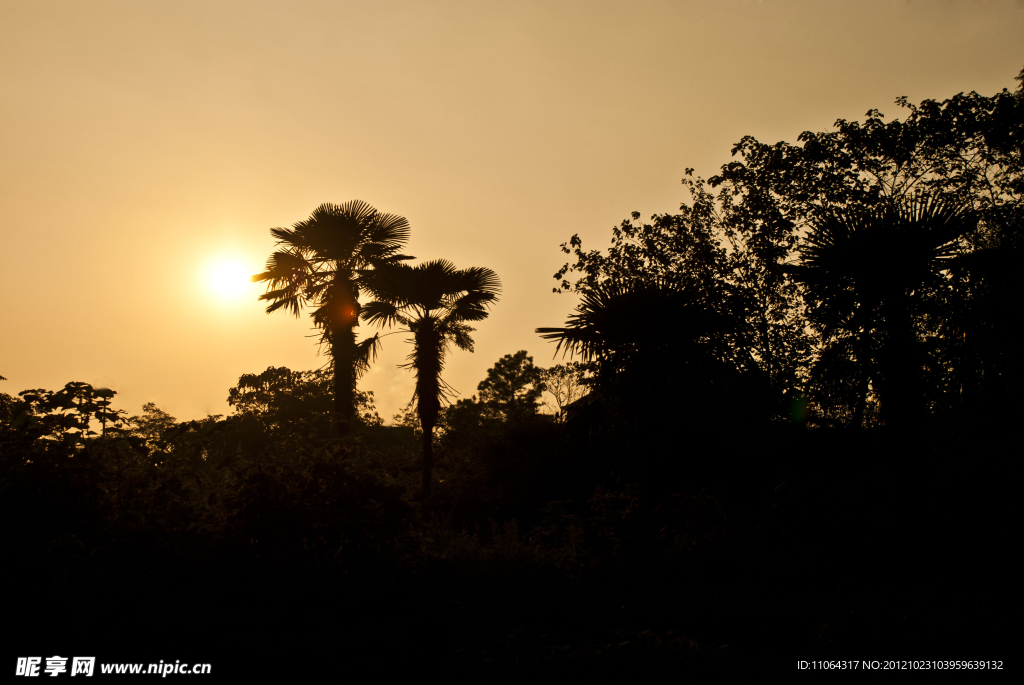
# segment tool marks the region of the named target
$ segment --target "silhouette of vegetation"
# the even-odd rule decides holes
[[[539,400],[546,387],[542,370],[534,366],[532,357],[528,355],[526,350],[521,350],[513,354],[505,355],[487,372],[487,376],[478,386],[480,401],[490,414],[503,420],[520,420],[538,413]]]
[[[442,661],[448,671],[491,680],[540,672],[575,678],[740,674],[745,680],[790,677],[796,660],[923,658],[1007,659],[1005,612],[1012,583],[1012,492],[1021,398],[1021,345],[1015,322],[1020,306],[1023,86],[1016,91],[901,104],[906,118],[887,122],[879,112],[774,146],[742,138],[731,162],[706,181],[687,170],[681,211],[641,221],[638,212],[613,229],[607,250],[586,249],[575,235],[562,248],[571,258],[556,275],[557,289],[577,297],[564,324],[537,329],[561,363],[541,369],[525,349],[495,359],[471,398],[457,398],[441,377],[450,345],[472,350],[471,324],[487,318],[500,284],[489,268],[458,269],[445,259],[407,266],[400,252],[409,224],[358,202],[322,206],[292,229],[274,229],[279,245],[264,274],[270,310],[311,311],[331,360],[324,369],[298,372],[280,366],[242,375],[227,396],[231,414],[181,422],[152,402],[134,417],[118,407],[116,392],[79,382],[0,396],[0,579],[15,591],[6,609],[21,628],[10,642],[22,654],[38,653],[38,635],[52,636],[54,653],[96,653],[113,662],[183,658],[241,676],[324,675],[378,667],[422,675],[423,663]],[[387,426],[355,381],[383,334],[356,341],[356,318],[408,334],[416,396]]]
[[[268,281],[268,291],[259,299],[269,301],[267,313],[282,309],[298,316],[304,307],[313,307],[311,318],[322,332],[321,344],[326,345],[333,362],[335,435],[342,438],[349,433],[353,413],[356,378],[369,364],[376,353],[379,340],[376,336],[357,343],[355,333],[361,307],[359,298],[363,280],[375,269],[412,258],[399,253],[408,238],[410,229],[406,218],[380,212],[362,201],[355,200],[341,205],[324,204],[317,208],[308,219],[297,223],[291,229],[275,228],[270,230],[280,247],[269,258],[265,272],[253,276],[253,282]]]
[[[259,374],[246,374],[240,377],[237,387],[231,389],[227,401],[239,415],[256,417],[271,431],[277,433],[290,433],[322,438],[329,437],[333,402],[333,374],[327,370],[294,372],[286,368],[271,367]],[[353,420],[357,426],[380,426],[383,422],[373,405],[373,392],[355,391]]]
[[[544,390],[551,399],[545,399],[543,405],[560,420],[564,420],[564,413],[567,407],[583,397],[586,391],[588,379],[588,367],[578,362],[570,362],[565,364],[558,364],[543,371]]]
[[[940,279],[932,278],[914,293],[917,308],[908,312],[916,333],[928,407],[965,418],[966,405],[1008,408],[1015,404],[1009,387],[1019,387],[1019,368],[1002,361],[1016,344],[1004,318],[1020,300],[1020,285],[1006,281],[999,295],[981,285],[984,261],[1009,258],[1019,244],[1024,178],[1021,174],[1022,111],[1020,89],[1014,95],[1005,90],[991,97],[962,93],[942,102],[927,100],[916,106],[899,97],[897,103],[908,112],[905,119],[886,122],[879,110],[870,110],[864,122],[837,120],[834,132],[802,132],[798,146],[783,142],[767,145],[746,136],[732,151],[738,158],[709,181],[728,216],[792,236],[811,235],[838,213],[876,215],[886,207],[907,207],[919,196],[948,207],[963,207],[977,222],[976,229],[964,232],[949,248],[960,255]],[[880,390],[870,381],[871,373],[881,374],[875,354],[863,340],[834,340],[820,331],[815,342],[818,374],[810,388],[856,386],[855,407],[839,402],[858,426],[864,414],[864,378],[876,398]],[[892,232],[878,231],[871,260],[890,269],[916,247],[899,244]],[[853,371],[848,379],[819,377],[827,369]],[[818,410],[837,405],[837,398],[811,398]],[[987,311],[987,324],[967,320],[967,311]],[[914,265],[936,247],[922,244]],[[787,254],[778,259],[800,265]],[[810,310],[817,311],[813,292]]]
[[[923,365],[913,319],[923,317],[933,296],[947,285],[943,273],[951,269],[960,239],[975,227],[977,220],[963,207],[929,195],[895,200],[867,211],[841,210],[830,216],[822,216],[801,247],[801,263],[788,266],[787,271],[806,287],[810,322],[818,328],[826,345],[842,333],[852,336],[864,368],[858,373],[858,416],[862,416],[867,382],[873,377],[879,390],[883,420],[892,424],[919,422],[924,412],[924,395],[919,370]]]
[[[598,250],[585,251],[577,235],[561,248],[576,258],[554,275],[561,285],[556,291],[573,291],[584,297],[582,307],[599,311],[607,310],[610,298],[632,297],[638,307],[636,319],[653,328],[651,334],[642,336],[623,313],[617,327],[617,345],[646,347],[650,342],[665,350],[690,337],[686,324],[670,314],[672,306],[684,303],[689,315],[703,319],[698,337],[709,334],[708,322],[715,321],[718,352],[732,359],[731,363],[749,372],[752,361],[769,386],[771,399],[780,414],[784,398],[800,388],[810,360],[811,344],[800,309],[800,300],[796,285],[784,276],[779,265],[795,248],[796,240],[792,230],[741,220],[732,204],[732,193],[723,191],[717,202],[700,181],[688,176],[684,181],[693,198],[692,205],[682,205],[680,215],[655,215],[650,223],[640,223],[638,212],[613,230],[612,245],[604,255]],[[648,294],[660,299],[661,309],[646,301]],[[574,283],[566,278],[572,273],[580,274]],[[558,329],[544,329],[545,334],[556,334]],[[614,355],[623,359],[625,347]],[[580,309],[576,318],[587,313]]]
[[[452,393],[441,377],[446,355],[452,342],[462,350],[473,351],[472,328],[467,324],[487,318],[489,305],[496,300],[501,287],[497,275],[489,269],[476,267],[460,270],[446,260],[436,260],[415,266],[397,265],[378,269],[365,277],[367,288],[377,299],[364,306],[363,318],[380,326],[401,325],[412,335],[413,350],[410,354],[408,367],[414,369],[416,376],[415,398],[422,431],[422,495],[425,499],[431,493],[433,431],[437,421],[443,397]]]

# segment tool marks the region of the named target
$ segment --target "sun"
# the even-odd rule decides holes
[[[233,259],[220,259],[210,263],[206,271],[206,286],[215,297],[222,300],[236,300],[245,295],[251,286],[250,275],[250,270],[246,269],[240,261]]]

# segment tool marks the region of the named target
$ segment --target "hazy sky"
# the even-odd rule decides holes
[[[870,107],[896,117],[895,97],[942,99],[971,89],[986,95],[1018,85],[1013,79],[1024,66],[1024,2],[839,1],[501,2],[349,2],[0,0],[0,376],[0,391],[61,387],[70,380],[115,388],[117,406],[136,414],[150,400],[182,420],[228,412],[226,393],[241,375],[278,365],[303,370],[322,366],[308,318],[264,313],[257,284],[241,284],[238,296],[219,296],[206,277],[213,264],[234,260],[245,274],[260,272],[274,245],[268,229],[305,219],[320,203],[359,199],[409,219],[413,231],[408,253],[422,259],[449,258],[459,267],[486,266],[500,274],[505,292],[489,318],[478,325],[475,354],[453,351],[444,378],[466,397],[500,356],[527,348],[540,366],[552,365],[553,347],[533,334],[534,327],[561,325],[576,303],[572,296],[551,294],[554,272],[566,261],[558,246],[576,232],[589,248],[606,247],[612,227],[636,209],[646,216],[679,209],[685,167],[713,176],[742,135],[794,142],[802,130],[827,130],[837,118],[861,118]],[[385,420],[409,401],[413,387],[411,373],[396,367],[410,350],[401,335],[387,337],[385,353],[359,387],[373,390]]]

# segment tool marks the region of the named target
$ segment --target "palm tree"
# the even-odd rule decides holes
[[[903,425],[919,417],[924,408],[913,309],[923,290],[942,287],[942,273],[955,263],[959,239],[977,225],[974,213],[960,203],[929,195],[896,198],[870,209],[844,208],[820,217],[801,248],[801,264],[786,266],[786,271],[805,286],[810,318],[827,342],[847,333],[855,336],[858,363],[865,366],[872,356],[878,357],[876,379],[884,415],[888,424]],[[860,405],[855,415],[864,413]]]
[[[706,295],[695,289],[660,279],[633,282],[605,281],[587,290],[564,327],[536,328],[542,338],[557,342],[556,353],[579,355],[584,362],[596,362],[596,373],[591,385],[611,407],[616,406],[635,424],[656,421],[658,416],[696,417],[714,402],[709,399],[713,393],[725,402],[726,388],[756,377],[758,367],[741,334],[741,320],[729,311],[717,311]],[[738,398],[731,398],[732,410],[737,413]]]
[[[580,355],[584,362],[596,361],[595,375],[590,382],[592,392],[574,408],[568,423],[576,422],[585,432],[569,431],[588,443],[596,454],[605,454],[617,472],[634,473],[642,481],[658,488],[682,468],[699,470],[711,462],[706,456],[726,448],[738,451],[749,431],[767,420],[774,405],[767,380],[750,351],[742,316],[719,304],[699,289],[661,279],[627,282],[608,280],[586,290],[576,310],[561,328],[536,328],[541,337],[558,343],[557,351]],[[680,449],[679,435],[685,435],[685,449]]]
[[[379,326],[402,325],[412,336],[413,349],[406,367],[415,370],[417,410],[422,432],[422,490],[424,499],[430,495],[432,478],[432,438],[443,398],[452,396],[453,390],[440,378],[451,342],[463,350],[473,351],[472,329],[467,322],[482,321],[488,314],[488,307],[498,298],[501,283],[493,270],[477,267],[459,270],[448,260],[435,260],[414,266],[399,264],[367,274],[364,285],[377,299],[365,305],[362,311],[363,318]]]
[[[609,280],[588,289],[564,327],[536,328],[543,339],[557,341],[556,353],[564,348],[564,353],[579,354],[584,362],[598,361],[600,383],[609,383],[632,367],[663,363],[669,358],[680,364],[695,359],[726,363],[745,369],[754,362],[735,334],[738,324],[734,317],[715,311],[705,297],[693,290],[661,279],[626,283]],[[661,373],[651,381],[664,377]]]
[[[360,310],[359,296],[364,279],[376,269],[396,264],[411,257],[400,254],[399,250],[409,238],[410,225],[404,217],[380,212],[362,201],[355,200],[339,205],[326,203],[316,208],[309,218],[289,228],[270,229],[279,247],[268,260],[265,272],[252,276],[253,281],[268,281],[268,290],[258,299],[269,301],[267,313],[282,309],[298,316],[304,307],[312,308],[311,318],[321,331],[320,343],[326,345],[333,364],[334,420],[335,435],[340,438],[348,434],[353,410],[356,379],[368,366],[378,347],[379,339],[376,335],[357,344],[355,333]]]

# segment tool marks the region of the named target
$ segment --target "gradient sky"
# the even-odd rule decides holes
[[[357,199],[409,219],[413,233],[407,252],[421,259],[448,258],[459,267],[490,266],[503,279],[503,297],[476,332],[476,353],[453,351],[444,378],[466,397],[500,356],[527,348],[538,365],[551,366],[554,346],[538,339],[534,327],[561,325],[576,303],[572,296],[552,294],[553,274],[566,261],[558,245],[579,232],[587,248],[606,247],[611,228],[636,209],[645,216],[676,210],[686,196],[679,182],[687,166],[706,178],[714,174],[742,135],[794,142],[803,130],[828,130],[837,118],[857,119],[872,107],[897,117],[896,96],[943,99],[958,92],[1011,90],[1024,63],[1024,2],[860,1],[485,2],[360,2],[0,0],[0,374],[3,393],[83,381],[117,390],[115,406],[136,414],[150,400],[181,420],[228,412],[227,392],[240,376],[274,365],[307,370],[321,365],[309,319],[265,314],[258,284],[241,284],[238,297],[221,297],[207,284],[207,270],[220,260],[235,260],[247,274],[260,272],[274,245],[268,229],[305,219],[319,203]],[[386,421],[411,399],[412,374],[396,367],[409,352],[403,336],[393,335],[360,389],[373,390]]]

